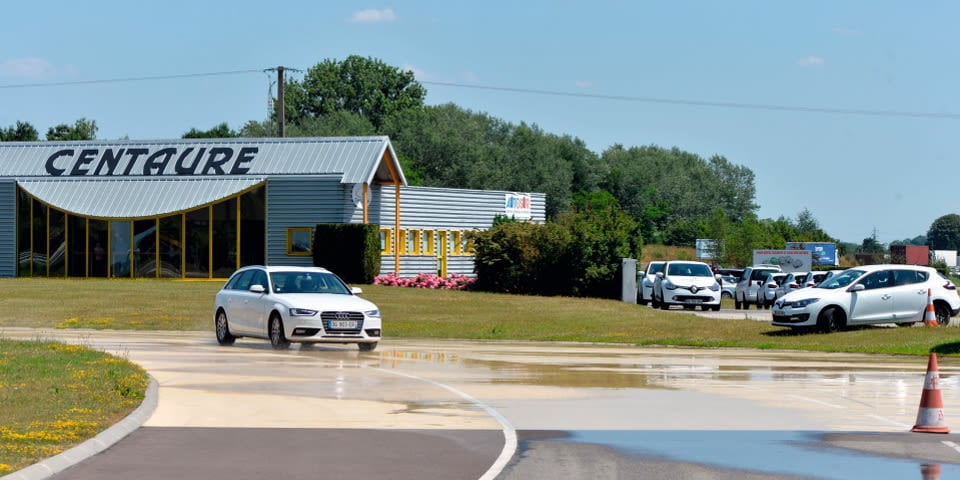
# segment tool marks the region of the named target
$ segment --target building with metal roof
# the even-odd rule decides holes
[[[252,264],[311,265],[312,256],[313,228],[317,223],[373,223],[381,225],[382,271],[408,276],[420,273],[473,273],[473,259],[463,231],[488,228],[496,215],[510,215],[535,221],[544,221],[544,194],[415,187],[409,187],[388,137],[341,137],[337,138],[208,139],[141,141],[0,142],[0,276],[141,277],[224,278],[241,266]]]

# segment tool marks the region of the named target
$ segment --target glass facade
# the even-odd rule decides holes
[[[261,186],[244,193],[181,213],[150,218],[124,219],[103,219],[73,215],[45,204],[18,188],[17,207],[18,276],[142,278],[226,278],[241,266],[265,263],[265,188]]]

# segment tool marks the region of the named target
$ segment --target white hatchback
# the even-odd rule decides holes
[[[663,267],[666,262],[662,261],[653,261],[648,263],[644,272],[644,275],[642,276],[638,285],[638,303],[642,305],[647,305],[652,298],[652,295],[657,272],[662,271]]]
[[[217,341],[222,345],[231,345],[239,337],[253,337],[269,339],[274,348],[285,348],[292,342],[350,344],[358,344],[361,351],[373,351],[381,338],[381,315],[376,305],[357,296],[362,291],[358,288],[350,288],[336,275],[323,268],[311,267],[250,266],[237,270],[216,295],[214,309],[214,322]]]
[[[657,273],[653,291],[651,304],[655,308],[668,309],[670,305],[681,305],[688,310],[700,306],[702,310],[711,309],[715,311],[720,310],[721,288],[709,265],[703,262],[687,261],[667,261],[661,272]]]
[[[910,325],[922,321],[928,300],[933,304],[936,319],[939,324],[948,324],[951,317],[960,313],[960,298],[953,283],[941,275],[932,267],[892,264],[888,265],[873,265],[851,268],[831,277],[815,286],[798,290],[787,294],[775,302],[773,308],[773,325],[797,328],[815,328],[824,332],[832,332],[850,325],[893,323],[900,325]]]

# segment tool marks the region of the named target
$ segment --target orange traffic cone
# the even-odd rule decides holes
[[[941,464],[921,464],[921,474],[923,480],[940,480],[941,476]]]
[[[912,429],[913,432],[930,433],[949,433],[949,429],[944,423],[944,419],[943,404],[941,392],[938,386],[939,379],[937,359],[935,353],[931,353],[929,358],[927,371],[917,417],[916,424]]]
[[[934,306],[932,300],[932,292],[930,288],[928,288],[928,295],[926,307],[924,315],[924,322],[925,326],[932,327],[937,327],[938,325]]]

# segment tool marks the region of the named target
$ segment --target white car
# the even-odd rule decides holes
[[[653,261],[648,263],[646,269],[638,287],[638,303],[642,305],[646,305],[651,301],[653,293],[653,289],[656,278],[656,274],[662,270],[665,263],[664,261]]]
[[[773,309],[773,325],[797,328],[815,328],[824,332],[832,332],[850,325],[893,323],[900,325],[911,325],[922,320],[926,309],[929,291],[937,322],[941,324],[949,323],[950,318],[960,313],[960,298],[953,283],[930,267],[896,264],[855,267],[833,276],[814,287],[806,288],[789,293],[775,302]]]
[[[703,262],[689,261],[667,261],[661,272],[657,273],[651,303],[654,308],[668,309],[672,305],[681,305],[688,310],[700,306],[702,310],[711,309],[715,311],[720,311],[721,288],[709,265]]]
[[[377,306],[357,296],[362,291],[358,288],[350,288],[338,277],[326,269],[314,267],[251,266],[238,269],[215,296],[214,321],[217,340],[220,345],[231,345],[238,337],[253,337],[269,339],[274,348],[286,348],[290,342],[347,344],[356,343],[361,351],[373,351],[381,338],[381,315]]]
[[[781,281],[776,289],[775,296],[775,300],[793,291],[807,286],[806,281],[807,278],[812,278],[813,272],[793,272],[786,275],[786,277]]]
[[[788,274],[781,272],[769,273],[763,279],[760,290],[758,294],[762,297],[758,299],[758,308],[762,307],[768,309],[772,306],[777,297],[777,291],[787,278]]]
[[[736,287],[734,298],[736,309],[748,309],[751,304],[757,305],[759,309],[763,303],[762,287],[767,274],[778,273],[782,271],[779,266],[771,265],[757,265],[746,268]]]

